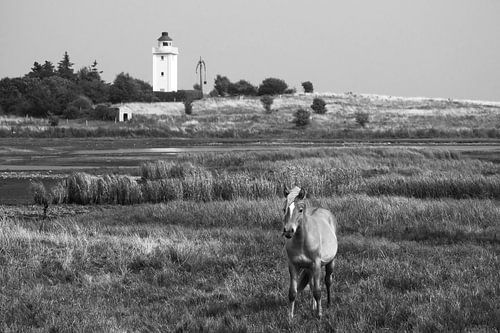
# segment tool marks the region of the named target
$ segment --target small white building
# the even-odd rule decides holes
[[[129,121],[134,117],[138,115],[147,116],[180,116],[185,113],[184,108],[184,104],[180,102],[162,102],[152,103],[137,102],[133,103],[127,103],[115,105],[114,107],[118,108],[118,122]]]
[[[177,91],[177,62],[178,48],[172,46],[172,39],[168,36],[168,32],[162,32],[162,34],[158,39],[158,46],[153,48],[152,52],[153,56],[153,91],[166,92]]]

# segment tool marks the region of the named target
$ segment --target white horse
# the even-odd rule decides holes
[[[332,276],[334,265],[334,260],[338,247],[336,234],[337,224],[335,217],[329,210],[321,208],[307,206],[304,200],[306,195],[305,190],[295,186],[290,192],[285,186],[284,193],[286,200],[284,207],[284,226],[283,235],[287,238],[286,243],[290,277],[289,298],[290,303],[289,316],[293,319],[294,307],[297,291],[302,291],[309,283],[313,294],[313,310],[317,311],[318,318],[322,316],[321,297],[321,287],[320,282],[322,265],[326,268],[325,282],[327,291],[327,303],[329,307],[331,303],[330,289],[332,282]]]

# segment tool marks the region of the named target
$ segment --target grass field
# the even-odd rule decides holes
[[[271,113],[266,113],[258,97],[232,98],[207,98],[193,103],[193,115],[184,115],[181,103],[161,104],[131,103],[122,107],[135,113],[131,121],[123,123],[77,120],[61,120],[58,127],[50,127],[47,121],[18,118],[0,118],[0,137],[154,137],[213,138],[284,138],[295,139],[298,135],[303,139],[390,139],[401,138],[408,139],[443,138],[500,138],[500,102],[457,101],[448,99],[405,98],[345,93],[347,94],[300,94],[276,96]],[[310,125],[304,128],[297,128],[294,123],[294,113],[300,108],[310,109],[313,99],[318,96],[325,100],[327,109],[326,115],[312,114]],[[355,116],[359,112],[368,113],[369,121],[365,128],[356,123]],[[163,109],[164,114],[154,116],[149,113]]]
[[[322,148],[268,152],[185,155],[175,162],[144,163],[134,176],[74,174],[59,186],[60,202],[77,202],[76,198],[87,198],[84,205],[67,203],[50,206],[47,218],[43,219],[41,206],[0,206],[0,331],[12,332],[23,331],[269,331],[320,332],[336,330],[345,332],[390,331],[449,331],[494,332],[500,330],[500,195],[498,191],[500,165],[444,150],[426,149]],[[339,251],[334,273],[333,304],[318,321],[312,313],[310,290],[299,295],[295,318],[290,322],[287,317],[288,272],[282,236],[281,188],[284,183],[303,185],[309,192],[309,202],[329,208],[339,219]]]

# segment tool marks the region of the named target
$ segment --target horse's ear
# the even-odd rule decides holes
[[[302,188],[297,196],[298,199],[300,200],[304,199],[306,195],[306,191]]]
[[[284,192],[283,192],[285,197],[288,197],[289,193],[290,193],[285,184],[284,188]]]

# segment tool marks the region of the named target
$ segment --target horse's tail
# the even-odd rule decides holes
[[[309,283],[311,276],[309,271],[304,269],[302,269],[300,273],[299,278],[298,291],[302,291]]]

